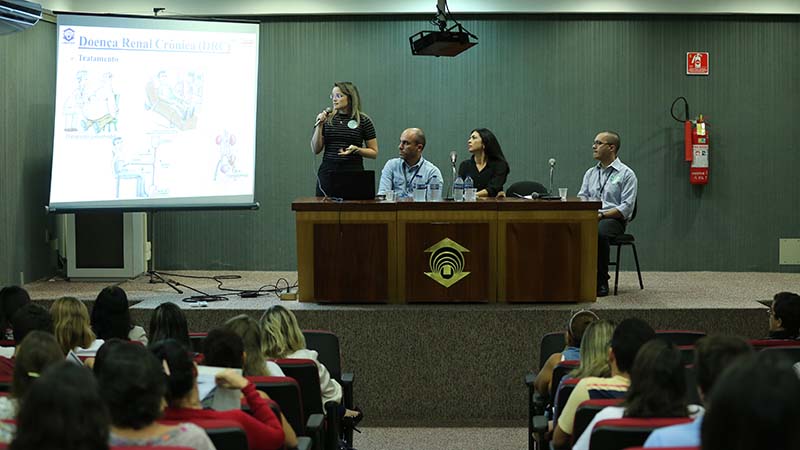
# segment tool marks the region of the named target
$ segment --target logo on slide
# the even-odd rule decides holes
[[[71,28],[66,28],[63,32],[62,36],[63,36],[64,41],[68,43],[72,42],[75,36],[75,31]]]
[[[425,272],[425,274],[443,286],[448,288],[470,274],[470,272],[463,271],[464,267],[464,254],[470,251],[449,238],[445,238],[424,251],[431,254],[429,260],[429,265],[431,272]]]

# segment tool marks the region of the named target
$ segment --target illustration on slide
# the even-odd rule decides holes
[[[147,98],[145,108],[154,112],[168,121],[170,127],[183,131],[196,128],[197,122],[196,108],[202,103],[203,95],[203,79],[202,75],[192,71],[181,73],[169,72],[162,70],[147,82],[145,88]]]
[[[117,131],[117,117],[119,113],[119,95],[115,91],[113,84],[113,75],[109,72],[104,72],[99,79],[92,79],[87,71],[81,70],[76,73],[76,86],[64,105],[65,131],[70,132],[79,131],[78,124],[84,132],[92,129],[96,133]]]
[[[135,184],[135,189],[134,194],[135,198],[143,198],[150,197],[146,188],[149,179],[151,187],[154,183],[154,177],[156,158],[155,148],[151,148],[143,152],[130,152],[126,150],[122,137],[114,137],[112,140],[112,150],[113,168],[116,185],[115,194],[116,198],[120,198],[120,188],[127,185],[126,180],[132,180]]]
[[[215,140],[220,156],[216,166],[213,179],[216,181],[224,177],[233,178],[240,176],[240,171],[236,166],[236,156],[233,147],[236,143],[236,136],[228,132],[228,130],[224,130],[221,134],[217,136]]]

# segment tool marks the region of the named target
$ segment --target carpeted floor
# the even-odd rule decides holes
[[[523,450],[527,448],[526,429],[522,428],[365,428],[361,434],[356,433],[354,440],[354,447],[358,450],[407,450],[411,449],[422,450]]]

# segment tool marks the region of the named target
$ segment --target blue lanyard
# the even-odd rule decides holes
[[[603,174],[602,166],[598,166],[598,178],[599,196],[602,200],[602,194],[603,196],[604,189],[611,176],[613,172],[613,170],[609,170],[605,181],[601,184],[600,181],[602,178],[602,172]],[[610,166],[606,169],[608,169],[612,166]]]
[[[406,163],[402,162],[403,177],[405,184],[405,192],[412,192],[414,188],[412,184],[409,189],[410,184],[406,172]],[[411,178],[412,183],[419,172],[425,160],[421,157],[416,169]]]

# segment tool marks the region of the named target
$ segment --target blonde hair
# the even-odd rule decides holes
[[[306,343],[295,316],[292,312],[279,305],[275,305],[266,310],[262,316],[261,321],[261,325],[264,331],[265,343],[265,356],[272,358],[283,358],[290,354],[302,349],[306,348]]]
[[[232,318],[225,322],[224,328],[236,334],[241,337],[245,354],[243,365],[243,376],[271,376],[265,364],[265,345],[264,334],[260,326],[256,320],[245,314],[241,314]]]
[[[364,115],[361,111],[362,106],[361,105],[360,95],[356,86],[352,82],[344,81],[334,82],[334,86],[340,89],[344,95],[348,96],[348,103],[350,110],[350,117],[356,120],[357,124],[360,125],[362,113]],[[330,114],[327,122],[332,122],[334,114]]]
[[[580,349],[580,366],[569,373],[569,377],[580,378],[592,376],[597,377],[610,377],[611,371],[608,361],[608,352],[609,346],[614,330],[614,326],[611,322],[604,320],[600,320],[590,323],[583,334]]]
[[[51,307],[50,311],[54,324],[54,334],[65,356],[71,350],[77,347],[89,348],[96,338],[91,328],[88,311],[86,305],[82,302],[73,297],[63,297],[56,300]]]

